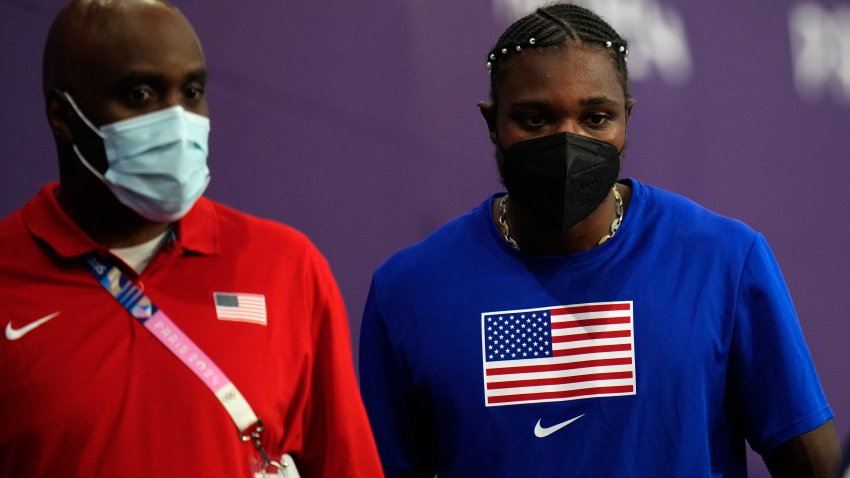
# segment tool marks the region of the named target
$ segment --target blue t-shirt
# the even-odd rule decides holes
[[[494,225],[491,205],[496,195],[420,242],[395,254],[375,272],[362,323],[360,349],[361,388],[387,476],[456,477],[674,477],[746,476],[745,439],[756,451],[763,452],[817,427],[833,416],[820,386],[784,280],[764,237],[740,222],[722,217],[674,194],[627,179],[634,192],[619,233],[603,245],[584,252],[562,256],[538,256],[511,249]]]

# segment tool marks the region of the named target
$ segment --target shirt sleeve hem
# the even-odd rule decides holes
[[[753,450],[761,454],[774,448],[792,439],[811,431],[820,426],[830,419],[834,417],[834,413],[828,405],[827,405],[814,414],[802,419],[757,443],[751,443]]]

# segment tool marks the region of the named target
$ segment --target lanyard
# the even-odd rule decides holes
[[[241,393],[214,362],[171,320],[163,310],[154,305],[146,295],[115,266],[95,253],[86,255],[85,266],[94,278],[134,317],[203,382],[225,408],[239,431],[242,442],[251,441],[268,467],[281,468],[281,464],[269,458],[260,443],[260,435],[263,430],[263,425]]]

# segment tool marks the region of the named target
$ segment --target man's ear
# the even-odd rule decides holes
[[[491,142],[495,145],[498,145],[498,141],[496,133],[496,109],[494,105],[481,100],[477,105],[487,125]]]
[[[46,93],[46,111],[48,122],[56,140],[60,143],[67,143],[69,144],[73,142],[73,135],[69,123],[72,114],[71,107],[68,101],[65,97],[58,89],[52,88]]]

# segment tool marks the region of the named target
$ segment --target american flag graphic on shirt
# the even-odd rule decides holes
[[[486,406],[495,406],[581,399],[590,397],[632,395],[636,393],[635,361],[633,339],[633,305],[631,301],[558,306],[549,308],[482,313],[483,368]]]
[[[214,296],[216,315],[219,320],[238,321],[256,323],[262,325],[267,325],[265,296],[261,294],[237,293],[215,292]]]

